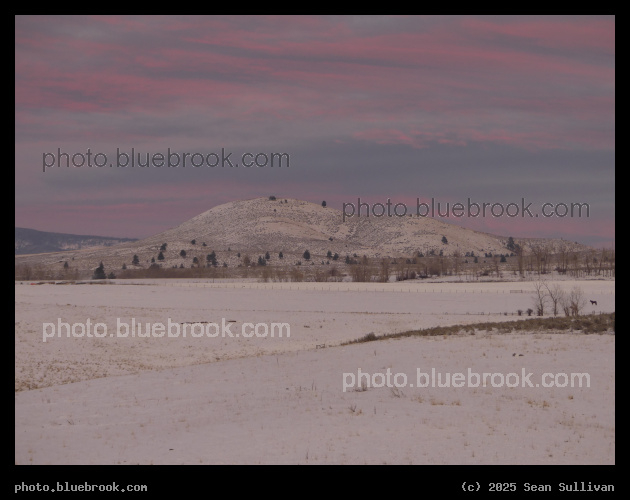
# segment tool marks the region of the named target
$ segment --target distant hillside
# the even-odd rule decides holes
[[[34,254],[72,250],[77,250],[96,247],[110,246],[126,242],[138,241],[137,239],[127,238],[119,238],[46,232],[25,228],[15,227],[15,255]]]

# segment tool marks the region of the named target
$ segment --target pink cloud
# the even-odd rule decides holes
[[[50,145],[111,150],[118,146],[157,151],[169,147],[241,145],[278,143],[292,145],[335,143],[353,148],[357,140],[377,145],[403,145],[421,154],[440,144],[465,154],[466,146],[504,146],[527,152],[584,150],[609,152],[615,148],[615,17],[429,17],[209,16],[97,16],[79,17],[17,16],[15,38],[15,114],[16,136],[16,192],[46,192],[41,178],[35,177],[33,151],[48,150]],[[181,178],[169,188],[157,187],[160,196],[194,200],[196,209],[202,206],[204,188]],[[149,203],[156,180],[145,186],[121,186],[118,195]],[[255,182],[249,179],[241,185],[218,185],[241,196],[259,192]],[[296,182],[290,188],[308,197],[311,177],[306,185]],[[89,205],[90,197],[77,196],[74,201]],[[57,198],[63,217],[72,215]],[[141,201],[136,212],[149,216]]]

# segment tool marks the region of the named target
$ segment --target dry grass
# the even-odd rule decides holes
[[[604,333],[615,330],[615,313],[609,313],[593,314],[575,317],[536,318],[512,321],[498,322],[487,322],[465,325],[442,326],[390,334],[377,335],[372,332],[358,339],[341,344],[344,345],[387,339],[417,336],[443,336],[480,332],[484,331],[488,332],[509,333],[522,331],[535,332],[541,331],[558,332],[580,332],[586,334]]]

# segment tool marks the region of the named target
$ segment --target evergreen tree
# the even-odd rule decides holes
[[[106,274],[105,274],[103,262],[101,262],[99,266],[95,270],[93,274],[92,279],[106,279]]]

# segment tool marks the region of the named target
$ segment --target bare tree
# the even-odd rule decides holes
[[[547,291],[547,295],[551,302],[554,316],[557,316],[559,311],[559,307],[565,295],[564,291],[559,284],[555,284],[550,286],[548,283],[545,283],[545,287]]]
[[[535,261],[538,274],[544,274],[547,272],[546,268],[550,251],[549,246],[543,243],[531,243],[529,246]]]
[[[578,253],[575,251],[571,252],[571,253],[569,257],[570,267],[570,274],[576,277],[580,277],[580,265]]]
[[[539,280],[534,282],[534,290],[535,294],[533,300],[537,316],[543,316],[547,299],[547,291],[546,284],[543,280]]]
[[[31,280],[33,275],[33,271],[31,267],[27,264],[22,264],[15,267],[15,280]]]
[[[607,254],[607,252],[605,248],[601,248],[601,253],[599,258],[597,274],[600,275],[602,274],[603,265],[606,260],[608,259]]]
[[[297,267],[293,267],[290,271],[290,281],[293,282],[300,282],[304,281],[304,275]]]
[[[492,260],[495,270],[497,277],[501,276],[500,275],[500,273],[499,266],[500,258],[497,254],[493,255]]]
[[[558,272],[561,274],[566,274],[567,270],[569,258],[569,250],[567,244],[563,241],[558,245],[557,250],[556,256],[558,264]]]
[[[611,248],[608,252],[606,259],[608,263],[608,268],[610,277],[611,276],[615,276],[615,252],[614,248]]]
[[[524,250],[522,245],[520,244],[516,244],[515,247],[515,251],[517,258],[517,262],[519,274],[524,277]]]
[[[380,282],[388,282],[389,280],[389,259],[384,257],[381,261],[379,279]]]
[[[352,281],[357,282],[367,282],[371,281],[372,274],[372,270],[370,261],[365,254],[357,264],[353,264],[351,268]]]
[[[583,291],[580,287],[576,285],[571,290],[568,295],[568,303],[571,315],[574,316],[579,316],[582,311],[586,305],[586,300]]]
[[[460,271],[460,267],[461,253],[458,248],[453,252],[452,257],[454,269],[455,274],[458,275]]]
[[[587,251],[584,257],[584,261],[586,269],[586,275],[590,275],[592,270],[593,270],[595,262],[595,250],[590,250],[588,251]]]

